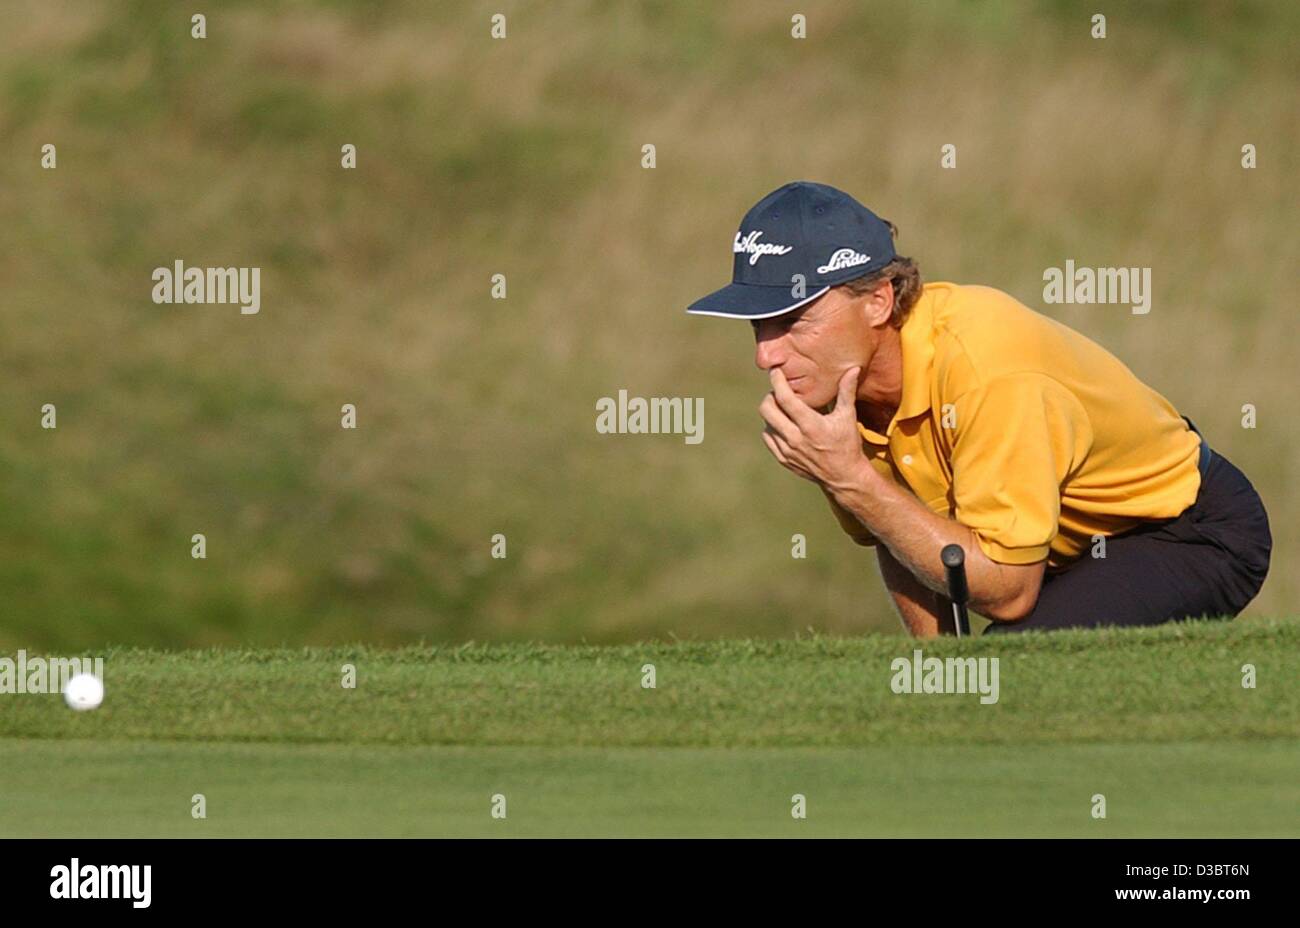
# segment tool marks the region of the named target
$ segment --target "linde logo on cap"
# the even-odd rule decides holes
[[[734,253],[750,253],[749,263],[751,266],[755,265],[758,259],[766,254],[783,255],[793,250],[791,246],[772,243],[759,243],[757,239],[763,235],[762,230],[755,230],[742,237],[739,230],[736,234],[733,250]]]
[[[872,257],[857,252],[850,248],[841,248],[832,255],[828,263],[817,268],[817,273],[827,273],[868,263]]]

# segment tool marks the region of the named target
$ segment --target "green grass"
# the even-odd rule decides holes
[[[1300,836],[1294,810],[1300,801],[1300,741],[1241,746],[1215,743],[992,746],[809,749],[430,747],[0,740],[0,759],[6,770],[0,836],[156,837],[531,836],[1015,837]],[[1090,817],[1090,797],[1099,792],[1107,796],[1107,819]],[[196,821],[189,812],[192,795],[206,796],[208,818]],[[491,796],[506,796],[507,819],[489,817]],[[806,796],[808,819],[791,818],[791,796]]]
[[[1110,307],[1050,307],[1050,313],[1117,353],[1252,478],[1270,509],[1277,546],[1258,614],[1290,612],[1300,594],[1300,497],[1292,491],[1300,433],[1289,410],[1300,352],[1293,321],[1297,179],[1294,41],[1300,6],[1289,0],[1230,4],[1142,3],[1109,12],[1106,40],[1088,36],[1093,7],[1080,0],[898,3],[883,28],[875,3],[810,3],[808,39],[794,41],[784,5],[684,0],[513,4],[507,41],[489,39],[490,6],[474,0],[263,0],[208,9],[209,38],[190,39],[189,11],[164,0],[10,0],[0,4],[0,363],[0,513],[0,648],[74,650],[117,642],[164,648],[527,640],[618,643],[665,636],[782,638],[811,627],[833,636],[894,629],[871,555],[846,541],[818,492],[772,463],[758,436],[764,379],[753,367],[748,327],[685,316],[684,305],[728,280],[735,223],[761,195],[796,177],[839,185],[901,226],[900,249],[918,260],[926,278],[996,285],[1041,310],[1042,268],[1063,262],[1152,266],[1156,303],[1145,318]],[[248,318],[229,307],[152,305],[150,270],[173,261],[262,267],[263,311]],[[705,442],[688,447],[676,436],[603,436],[594,431],[594,400],[619,391],[706,399]],[[341,404],[357,404],[360,428],[339,429]],[[190,559],[189,537],[207,534],[209,559]],[[58,406],[58,430],[38,427],[42,404]],[[1241,170],[1240,145],[1258,147],[1259,168]],[[357,170],[340,169],[341,144],[357,145]],[[510,540],[507,560],[487,556],[496,532]],[[943,144],[958,146],[957,170],[938,167]],[[1243,403],[1259,408],[1259,428],[1240,428]],[[43,144],[57,144],[58,168],[39,167]],[[489,298],[496,273],[508,277],[508,300]],[[793,534],[807,538],[807,559],[790,558]],[[642,145],[656,145],[657,168],[641,168]]]
[[[431,648],[299,650],[109,651],[105,658],[107,701],[101,710],[86,715],[68,713],[56,697],[15,699],[0,717],[0,736],[21,737],[374,743],[393,744],[760,747],[853,747],[876,744],[1151,742],[1203,739],[1236,740],[1300,736],[1300,624],[1254,622],[1191,625],[1145,630],[1065,633],[918,645],[897,637],[655,644],[609,647],[506,645]],[[899,696],[890,691],[890,662],[918,647],[928,653],[1000,657],[1000,700],[982,706],[974,696]],[[1247,662],[1257,666],[1259,688],[1242,689],[1240,667]],[[351,663],[358,669],[355,690],[340,686],[342,666]],[[657,688],[641,688],[642,665],[655,664]]]
[[[1300,835],[1300,624],[1260,621],[917,645],[901,638],[659,643],[621,647],[479,646],[440,648],[160,652],[120,649],[106,654],[106,702],[96,712],[71,714],[55,696],[0,696],[0,762],[5,770],[0,835],[1082,835]],[[962,695],[899,696],[890,691],[890,662],[920,646],[928,654],[1000,658],[1000,700],[992,706]],[[809,819],[795,822],[788,812],[795,792],[808,797]],[[489,799],[496,792],[507,796],[508,819],[489,818]],[[1107,796],[1108,818],[1091,819],[1089,800],[1096,792]],[[190,797],[207,797],[208,819],[190,818]],[[1241,666],[1257,667],[1258,688],[1242,689]],[[357,667],[357,688],[339,686],[346,662]],[[640,687],[645,663],[656,666],[657,688]]]

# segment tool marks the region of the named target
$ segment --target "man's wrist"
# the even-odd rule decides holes
[[[841,477],[835,482],[826,484],[825,488],[835,501],[846,508],[846,504],[851,496],[857,496],[870,489],[874,481],[880,479],[879,475],[871,465],[868,459],[864,455],[852,470]]]

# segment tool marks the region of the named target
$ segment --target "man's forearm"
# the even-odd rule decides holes
[[[898,563],[885,545],[877,545],[877,555],[882,577],[907,631],[916,638],[930,638],[952,632],[952,619],[947,610],[942,609],[938,595],[920,583],[908,570]]]
[[[948,544],[960,544],[969,554],[974,547],[973,534],[959,523],[937,515],[924,506],[915,496],[876,473],[864,459],[864,466],[859,475],[842,486],[826,486],[827,490],[839,506],[859,520],[888,549],[895,560],[919,582],[934,592],[946,593],[946,579],[938,553]]]
[[[864,457],[863,468],[843,479],[843,485],[824,485],[837,505],[862,524],[920,584],[932,591],[946,595],[946,578],[939,554],[947,544],[958,544],[966,551],[966,565],[971,609],[998,621],[1013,621],[1026,615],[1036,603],[1046,562],[1042,561],[1017,566],[991,561],[979,546],[973,533],[961,524],[933,513],[909,492],[873,470]]]

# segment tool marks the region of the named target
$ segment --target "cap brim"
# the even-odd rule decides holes
[[[773,317],[798,309],[825,294],[831,288],[827,285],[803,298],[797,299],[791,296],[790,288],[785,286],[769,286],[732,283],[706,296],[690,305],[686,311],[691,314],[705,315],[753,320]]]

